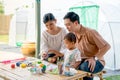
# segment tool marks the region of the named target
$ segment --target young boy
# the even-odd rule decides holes
[[[65,35],[64,39],[64,43],[67,49],[65,53],[64,54],[64,66],[68,65],[67,66],[69,65],[70,67],[77,68],[79,66],[81,59],[80,55],[80,51],[77,49],[75,44],[76,42],[76,36],[72,33],[67,33],[69,34]]]
[[[73,33],[69,33],[65,35],[64,39],[64,43],[66,47],[65,53],[63,53],[64,55],[64,66],[68,65],[67,66],[69,65],[70,67],[77,68],[80,63],[81,59],[80,55],[80,51],[77,49],[75,44],[76,42],[76,37]],[[54,57],[50,57],[49,56],[48,61],[53,63],[56,62],[57,59]]]

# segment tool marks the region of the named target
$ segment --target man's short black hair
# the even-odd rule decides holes
[[[79,25],[80,24],[79,17],[79,15],[74,12],[68,12],[64,17],[64,19],[71,19],[69,20],[73,22],[78,21]]]
[[[67,33],[64,37],[64,39],[67,39],[68,41],[76,43],[76,38],[75,34],[70,32],[71,33]]]
[[[55,20],[55,18],[53,14],[52,13],[48,13],[46,14],[45,14],[43,18],[43,22],[46,23],[49,21],[51,21]]]

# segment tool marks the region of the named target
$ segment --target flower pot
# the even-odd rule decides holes
[[[24,56],[33,57],[35,56],[35,49],[36,45],[35,47],[35,42],[26,42],[24,43],[23,43],[21,47],[21,51]]]

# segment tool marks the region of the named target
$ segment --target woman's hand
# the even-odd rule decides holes
[[[42,58],[45,59],[47,58],[48,54],[44,52],[43,54],[42,52]]]
[[[96,64],[96,62],[94,58],[95,57],[92,57],[87,59],[84,61],[88,61],[88,67],[91,69],[89,70],[93,72]]]

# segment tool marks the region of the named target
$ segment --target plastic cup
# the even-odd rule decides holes
[[[58,67],[58,71],[59,75],[62,75],[63,69],[62,70],[63,66],[63,62],[57,62]]]

